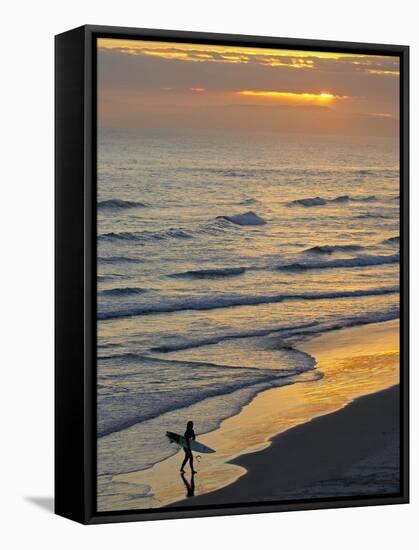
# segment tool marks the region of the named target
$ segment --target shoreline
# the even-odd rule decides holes
[[[238,503],[263,502],[279,500],[297,500],[303,498],[320,498],[338,496],[360,496],[399,493],[399,407],[400,399],[399,385],[378,392],[360,397],[338,411],[319,417],[279,434],[272,439],[269,447],[259,452],[239,456],[231,462],[246,469],[247,474],[224,488],[170,505],[170,507],[183,506],[233,505]]]
[[[357,327],[345,328],[308,338],[294,346],[316,358],[318,371],[324,376],[319,380],[302,379],[298,383],[266,390],[260,393],[235,416],[227,418],[216,430],[197,436],[201,442],[217,450],[216,455],[204,455],[202,461],[196,466],[200,473],[195,477],[195,494],[201,495],[188,500],[188,506],[205,498],[236,485],[249,476],[249,471],[240,458],[258,456],[270,448],[273,440],[296,426],[304,426],[314,419],[343,409],[360,396],[371,394],[398,384],[398,320],[394,320]],[[146,470],[111,476],[109,489],[111,501],[104,495],[98,502],[101,510],[130,508],[141,509],[153,507],[184,505],[185,495],[191,492],[186,481],[179,476],[179,465],[183,454],[181,450],[176,454]],[[141,493],[145,485],[150,487],[150,493],[145,496]],[[269,491],[264,497],[270,497]]]

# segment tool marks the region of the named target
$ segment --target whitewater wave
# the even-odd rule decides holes
[[[112,395],[107,394],[107,385],[103,384],[99,387],[98,408],[101,413],[98,417],[98,436],[102,437],[164,414],[202,401],[209,398],[228,394],[263,383],[268,386],[291,384],[299,374],[313,369],[316,362],[307,354],[302,355],[299,351],[290,349],[282,352],[288,356],[296,356],[298,360],[287,369],[266,369],[235,367],[196,361],[175,361],[144,356],[130,357],[130,372],[119,375],[106,375],[107,364],[112,368],[122,360],[115,355],[107,359],[99,359],[102,372],[101,381],[120,379],[126,385],[131,377],[142,376],[146,385],[150,375],[160,368],[165,372],[175,369],[173,375],[177,382],[176,387],[163,400],[162,393],[157,390],[124,392],[120,394]],[[212,382],[198,385],[200,379]],[[259,392],[256,387],[253,395]]]
[[[229,221],[234,224],[244,226],[265,225],[266,221],[262,218],[252,211],[241,214],[234,215],[228,216],[217,216],[216,220],[217,219],[223,219]]]
[[[112,355],[100,358],[99,363],[102,373],[100,380],[109,382],[119,380],[121,387],[125,387],[131,379],[135,380],[140,376],[145,383],[154,381],[156,371],[166,372],[170,370],[177,377],[176,390],[170,392],[170,399],[161,399],[161,391],[136,391],[108,394],[109,383],[99,384],[98,406],[101,411],[98,435],[105,436],[169,412],[192,406],[209,398],[219,397],[228,395],[230,404],[235,392],[248,388],[250,393],[246,403],[256,394],[270,387],[280,386],[299,382],[300,376],[310,372],[319,378],[323,375],[315,370],[316,362],[312,356],[295,348],[301,338],[343,328],[390,320],[398,317],[398,312],[394,310],[380,312],[332,321],[321,324],[314,323],[286,328],[271,329],[246,333],[221,336],[216,343],[233,338],[244,338],[278,334],[279,338],[275,343],[275,348],[287,364],[287,368],[271,369],[263,369],[216,364],[205,362],[154,357],[146,354],[130,354]],[[208,345],[207,341],[193,341],[170,351]],[[126,367],[120,373],[115,367],[119,365]],[[211,380],[211,383],[202,384],[198,381]],[[238,408],[243,406],[241,399]]]
[[[276,269],[280,271],[302,271],[320,269],[340,268],[357,267],[364,267],[397,263],[401,260],[398,253],[393,255],[361,256],[354,258],[337,259],[335,260],[310,262],[299,262],[280,265],[276,266]]]
[[[144,208],[148,206],[144,203],[132,201],[128,201],[120,199],[110,199],[98,202],[97,206],[99,210],[116,210],[125,209],[140,208]]]
[[[313,293],[280,294],[272,295],[250,296],[233,295],[204,298],[187,298],[183,300],[175,300],[171,302],[151,304],[138,304],[114,310],[103,311],[99,311],[97,316],[98,320],[155,314],[176,312],[192,310],[205,311],[230,307],[249,306],[273,303],[277,303],[289,300],[311,300],[334,299],[352,297],[375,296],[399,293],[399,287],[387,287],[383,288],[363,289],[347,291],[336,291]]]
[[[161,353],[167,353],[200,347],[204,346],[217,344],[223,341],[237,339],[261,337],[279,333],[290,335],[302,330],[317,327],[319,322],[309,322],[309,323],[281,326],[274,328],[267,328],[250,331],[239,331],[234,333],[220,334],[211,338],[207,338],[184,342],[180,342],[168,345],[159,346],[151,348],[150,352]]]
[[[321,206],[329,204],[338,203],[361,202],[374,202],[379,199],[374,195],[363,197],[356,197],[347,195],[343,195],[330,199],[324,198],[319,196],[315,197],[292,200],[287,206],[295,206],[295,205],[308,207],[315,206]]]
[[[285,342],[291,338],[293,341],[309,335],[315,335],[335,330],[396,319],[400,316],[398,308],[390,308],[389,310],[362,315],[355,317],[343,318],[337,321],[323,322],[312,322],[285,326],[273,327],[251,331],[220,334],[212,338],[183,341],[173,344],[154,347],[149,351],[156,353],[169,354],[173,352],[197,348],[210,345],[218,344],[225,341],[248,338],[262,337],[272,335],[276,335],[280,336],[279,346],[283,348],[289,344]],[[126,354],[133,355],[132,359],[135,359],[134,354]]]
[[[171,274],[170,277],[179,278],[206,279],[229,277],[236,276],[242,274],[247,270],[243,267],[233,267],[231,268],[216,268],[212,269],[192,270],[187,271],[178,273]]]
[[[119,473],[143,470],[175,454],[179,448],[162,441],[161,433],[168,429],[176,431],[185,417],[192,416],[201,433],[206,433],[217,429],[224,419],[234,416],[259,393],[270,388],[282,386],[300,381],[300,377],[310,376],[311,380],[322,378],[319,371],[313,370],[308,373],[284,378],[270,378],[235,389],[226,394],[221,391],[201,401],[196,401],[196,394],[182,396],[184,404],[179,400],[180,407],[168,410],[159,415],[158,411],[154,412],[154,417],[145,423],[136,423],[134,418],[135,427],[123,432],[112,433],[98,439],[98,459],[97,468],[100,475],[104,474],[115,475],[115,472]],[[138,395],[137,402],[133,401],[133,411],[137,410],[143,405],[150,407],[156,406],[157,398],[152,403],[147,399],[143,403]],[[119,400],[120,409],[126,411],[125,403]],[[167,397],[158,401],[167,407]],[[103,410],[104,415],[109,408],[109,404],[105,403]],[[141,486],[135,486],[136,498],[139,490],[143,491]],[[115,483],[112,483],[111,491],[115,490]],[[112,401],[110,405],[116,405]],[[172,396],[177,399],[178,395]],[[204,396],[207,389],[203,391]]]

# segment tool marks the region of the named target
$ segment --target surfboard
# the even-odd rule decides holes
[[[217,452],[215,450],[195,440],[190,440],[190,450],[201,453],[206,453],[208,454]],[[186,440],[184,436],[172,432],[166,431],[166,435],[171,443],[175,443],[182,447],[186,448],[187,446]]]

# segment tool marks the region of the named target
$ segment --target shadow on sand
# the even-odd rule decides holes
[[[192,497],[195,495],[195,484],[194,480],[195,474],[191,473],[190,483],[187,479],[184,473],[181,473],[181,477],[185,486],[187,491],[186,496],[187,498]]]

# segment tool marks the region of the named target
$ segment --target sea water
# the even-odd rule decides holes
[[[98,309],[97,367],[98,425],[98,474],[109,475],[148,468],[177,451],[164,436],[166,430],[183,433],[187,420],[194,420],[197,435],[215,429],[224,419],[235,414],[258,393],[272,387],[295,383],[306,377],[319,378],[314,358],[293,348],[302,338],[337,328],[392,319],[399,317],[399,161],[397,140],[375,137],[336,140],[332,137],[281,136],[274,134],[160,134],[101,128],[98,137],[98,233],[97,237]]]

